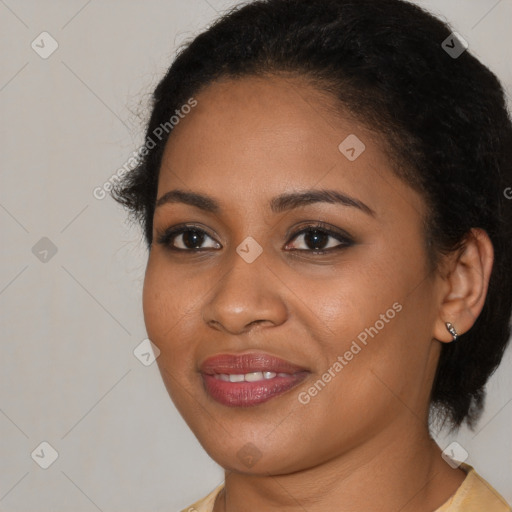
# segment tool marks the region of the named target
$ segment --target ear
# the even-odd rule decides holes
[[[482,310],[485,300],[494,259],[494,251],[492,243],[487,233],[482,228],[472,228],[467,237],[463,248],[447,256],[443,268],[439,313],[434,328],[434,338],[442,342],[453,342],[453,337],[447,329],[445,323],[450,322],[455,328],[459,336],[470,330]]]

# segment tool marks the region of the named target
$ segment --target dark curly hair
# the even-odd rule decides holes
[[[146,140],[155,140],[154,134],[194,95],[217,79],[280,74],[305,78],[335,99],[340,106],[381,135],[399,177],[423,195],[429,212],[425,224],[429,260],[435,270],[440,255],[463,248],[472,227],[480,227],[488,233],[495,251],[495,259],[483,310],[470,330],[453,343],[444,342],[431,394],[431,412],[455,429],[465,420],[472,429],[483,409],[486,382],[500,363],[509,338],[512,303],[512,208],[504,193],[512,184],[512,126],[507,110],[504,92],[496,76],[467,51],[458,56],[450,55],[442,45],[453,31],[447,25],[419,7],[402,0],[258,0],[230,10],[205,31],[183,46],[166,74],[154,91],[151,116],[147,127]],[[130,218],[141,224],[149,251],[152,243],[153,218],[161,159],[170,128],[138,162],[137,166],[116,183],[111,191],[112,197],[130,211]]]

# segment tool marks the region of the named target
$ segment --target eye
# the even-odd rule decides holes
[[[157,242],[172,250],[179,251],[199,251],[205,248],[219,248],[221,247],[219,243],[214,241],[204,230],[194,226],[177,226],[167,230],[157,236]],[[204,247],[197,247],[202,245],[207,237],[214,243]]]
[[[322,223],[315,223],[295,233],[288,244],[286,244],[285,249],[302,252],[310,252],[314,254],[322,254],[352,246],[354,242],[348,235],[341,231],[338,232]],[[187,252],[197,252],[207,249],[220,249],[222,246],[217,242],[204,230],[196,226],[191,225],[173,226],[162,233],[157,233],[157,243],[163,245],[169,250]],[[290,248],[290,243],[294,240],[300,239],[302,237],[305,248],[300,248],[294,247],[295,243]],[[202,245],[209,240],[208,246]]]
[[[302,243],[307,247],[303,248],[292,247],[292,250],[322,254],[341,249],[353,245],[353,240],[347,235],[342,232],[338,232],[330,228],[325,227],[324,223],[317,223],[295,233],[292,240],[298,240],[302,238]],[[288,243],[285,248],[290,249],[290,243]]]

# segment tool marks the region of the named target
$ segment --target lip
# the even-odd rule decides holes
[[[200,366],[201,373],[209,375],[220,374],[242,374],[261,371],[272,371],[278,373],[288,373],[293,374],[306,371],[308,370],[290,362],[276,357],[266,353],[250,352],[251,353],[233,354],[220,354],[207,358]]]
[[[200,366],[201,374],[206,392],[216,401],[226,406],[233,407],[251,407],[265,402],[284,393],[298,385],[310,374],[309,370],[292,363],[268,354],[251,352],[242,354],[219,354],[205,360]],[[214,377],[220,374],[241,374],[268,371],[279,373],[288,373],[288,376],[276,376],[271,379],[265,379],[253,382],[227,382]]]

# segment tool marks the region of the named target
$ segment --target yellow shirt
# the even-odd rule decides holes
[[[462,469],[466,470],[467,476],[452,497],[439,508],[432,512],[512,512],[512,508],[507,504],[501,495],[468,464],[461,464]],[[222,483],[204,498],[184,509],[180,512],[212,512],[215,500],[217,496],[224,487],[224,483]]]

